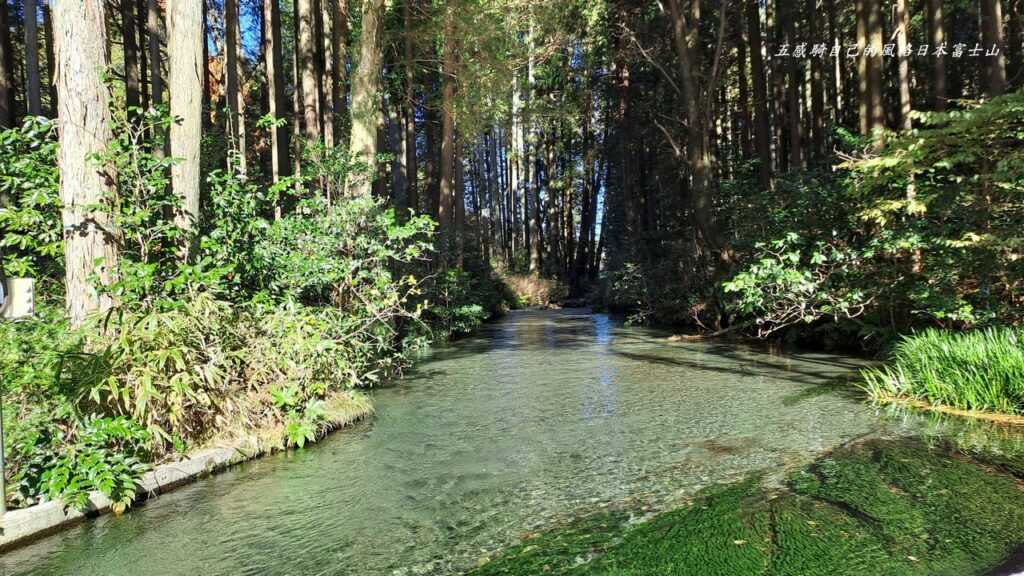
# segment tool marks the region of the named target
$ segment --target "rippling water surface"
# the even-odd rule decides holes
[[[888,420],[839,385],[863,362],[826,353],[772,356],[739,346],[716,343],[668,344],[663,334],[622,326],[603,315],[563,311],[514,313],[469,338],[433,352],[399,386],[375,392],[376,418],[297,453],[268,457],[155,499],[121,518],[103,517],[0,558],[2,576],[66,574],[79,576],[346,575],[444,574],[471,566],[496,549],[578,513],[626,501],[660,508],[670,506],[702,487],[762,470],[775,477],[846,441],[868,434],[903,434],[921,426],[916,419]]]

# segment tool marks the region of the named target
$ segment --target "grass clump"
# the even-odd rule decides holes
[[[880,401],[915,401],[963,410],[993,412],[1024,416],[1024,344],[1019,330],[1007,327],[956,333],[932,329],[904,337],[895,347],[888,365],[863,371],[864,387],[870,396]]]
[[[693,504],[659,515],[649,522],[639,524],[596,522],[593,516],[566,528],[557,529],[518,545],[470,574],[474,576],[554,574],[576,576],[760,575],[765,576],[917,576],[986,574],[1024,541],[1024,493],[1014,476],[996,472],[972,458],[912,441],[878,440],[842,449],[791,475],[784,490],[767,491],[756,478],[725,487],[712,488],[701,494]],[[566,546],[567,541],[585,546]]]

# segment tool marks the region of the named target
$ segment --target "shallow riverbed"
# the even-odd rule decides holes
[[[746,347],[719,343],[669,344],[659,332],[624,327],[604,315],[569,310],[517,312],[468,338],[432,352],[396,387],[375,391],[376,418],[298,452],[265,458],[159,498],[122,517],[103,517],[0,558],[0,574],[7,576],[70,574],[84,576],[163,575],[365,575],[444,574],[475,566],[481,558],[531,532],[555,525],[576,514],[627,501],[657,509],[670,507],[703,487],[763,471],[775,478],[856,437],[912,435],[928,427],[921,417],[884,417],[844,385],[863,361],[827,354],[768,355]]]

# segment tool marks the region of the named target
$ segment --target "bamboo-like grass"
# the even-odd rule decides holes
[[[931,329],[904,337],[895,347],[887,364],[881,367],[864,370],[862,387],[873,399],[883,402],[899,401],[914,405],[924,404],[977,413],[993,413],[1024,416],[1024,333],[1016,328],[1000,327],[964,332],[953,332]]]

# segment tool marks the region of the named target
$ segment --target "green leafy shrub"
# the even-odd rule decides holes
[[[21,127],[0,131],[0,231],[0,251],[4,255],[2,265],[8,276],[58,279],[62,273],[63,253],[60,220],[59,178],[56,161],[57,144],[55,123],[43,118],[29,116]],[[57,282],[50,282],[46,289],[56,289]]]

